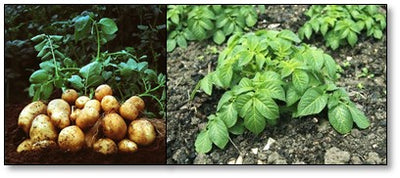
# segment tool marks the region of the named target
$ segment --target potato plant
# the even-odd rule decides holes
[[[214,143],[218,148],[223,149],[229,141],[230,133],[235,135],[242,134],[246,129],[255,134],[259,134],[269,125],[276,125],[282,114],[289,115],[296,119],[320,113],[327,109],[329,121],[333,128],[341,134],[349,133],[353,127],[354,122],[361,130],[369,127],[369,120],[350,98],[345,90],[335,85],[337,78],[337,66],[333,58],[320,49],[304,44],[296,34],[288,30],[277,31],[271,30],[260,30],[252,33],[234,35],[228,40],[226,48],[220,53],[216,69],[201,79],[191,95],[192,99],[199,88],[211,96],[214,86],[226,90],[220,99],[217,108],[216,113],[209,116],[207,126],[199,134],[195,142],[195,148],[197,152],[203,153],[210,152]]]
[[[95,13],[84,12],[71,20],[64,22],[67,27],[74,27],[73,34],[55,35],[41,34],[30,39],[37,43],[34,48],[38,53],[37,57],[41,59],[40,68],[32,73],[29,79],[30,83],[29,92],[34,101],[27,105],[22,111],[18,119],[18,124],[26,133],[29,137],[18,146],[17,152],[57,147],[62,150],[73,152],[86,148],[105,154],[112,154],[118,151],[118,144],[126,152],[134,152],[140,149],[131,138],[144,139],[148,140],[147,145],[151,145],[156,137],[155,128],[147,126],[142,128],[140,124],[137,128],[139,135],[134,133],[128,133],[128,125],[135,120],[145,116],[155,116],[146,110],[143,98],[148,97],[150,101],[157,103],[154,110],[159,111],[159,117],[164,115],[165,88],[166,76],[150,68],[148,62],[144,60],[146,56],[137,57],[130,46],[117,52],[102,51],[102,46],[115,38],[119,29],[114,21],[109,18],[98,19]],[[86,48],[88,52],[81,58],[75,54],[71,58],[67,55],[81,51]],[[54,98],[59,88],[62,92],[61,96]],[[117,143],[124,140],[121,144]]]
[[[158,109],[160,117],[164,115],[165,88],[166,76],[161,73],[157,74],[155,70],[151,69],[147,61],[143,61],[147,56],[138,57],[132,53],[132,47],[127,47],[123,50],[112,52],[101,50],[102,46],[115,38],[119,29],[116,23],[111,18],[105,18],[97,19],[95,14],[89,12],[85,12],[80,15],[64,23],[69,24],[74,28],[74,34],[56,35],[40,34],[31,39],[38,44],[34,48],[38,53],[37,57],[41,58],[40,68],[32,73],[29,79],[31,83],[29,90],[29,95],[33,97],[33,101],[42,100],[48,100],[57,88],[64,91],[70,87],[80,94],[92,98],[92,96],[101,97],[95,90],[98,85],[106,83],[113,89],[117,98],[122,101],[126,100],[129,96],[137,95],[141,97],[147,97],[158,104]],[[79,55],[67,56],[80,50],[76,50],[73,48],[81,49],[78,44],[89,46],[96,46],[92,54],[85,54],[83,59]],[[92,52],[91,48],[88,48],[88,53]],[[73,93],[71,97],[75,97],[77,93]],[[155,116],[151,112],[149,116]],[[65,101],[71,103],[70,99]]]
[[[40,101],[36,101],[26,106],[21,113],[18,120],[19,126],[30,136],[17,147],[17,152],[39,150],[49,148],[57,148],[69,152],[76,152],[86,147],[102,154],[112,154],[117,153],[119,148],[122,152],[131,153],[135,152],[142,146],[147,146],[153,143],[157,136],[155,128],[149,120],[140,117],[145,109],[145,103],[140,97],[136,96],[131,97],[126,103],[130,107],[111,110],[105,110],[101,108],[116,108],[121,103],[109,102],[102,102],[113,95],[112,88],[106,84],[102,84],[96,88],[96,93],[101,94],[102,97],[96,97],[96,99],[87,100],[82,109],[75,109],[76,105],[70,104],[65,100],[69,100],[71,104],[76,102],[67,97],[71,93],[72,89],[65,90],[62,96],[65,99],[54,99],[47,104]],[[130,113],[124,110],[135,110],[134,115],[129,115]],[[76,118],[71,117],[75,114]],[[126,114],[122,116],[121,112]],[[80,111],[77,113],[73,112]]]
[[[185,48],[187,47],[187,41],[195,40],[198,41],[204,40],[212,37],[214,42],[221,45],[226,39],[228,37],[236,32],[241,32],[252,27],[256,24],[258,18],[257,9],[255,6],[247,5],[200,5],[196,6],[180,5],[168,5],[167,20],[167,29],[168,33],[167,46],[167,52],[173,51],[177,46]],[[263,5],[259,5],[258,8],[262,13],[265,8]]]
[[[322,34],[323,37],[327,46],[334,50],[341,46],[346,44],[346,42],[353,47],[358,40],[360,34],[365,30],[367,37],[372,36],[377,39],[381,39],[383,32],[386,27],[386,15],[380,6],[376,5],[312,5],[306,13],[306,14],[310,19],[299,29],[298,34],[301,39],[305,38],[310,39],[313,33],[318,34]]]

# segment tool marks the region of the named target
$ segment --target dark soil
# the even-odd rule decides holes
[[[138,151],[132,154],[120,153],[112,155],[104,155],[93,151],[92,149],[86,148],[75,153],[65,152],[57,148],[52,148],[36,151],[26,151],[19,153],[16,152],[18,145],[28,137],[23,130],[18,127],[17,122],[19,114],[24,107],[28,102],[22,103],[24,104],[8,105],[5,109],[6,113],[5,118],[5,164],[165,164],[166,155],[165,152],[166,148],[165,141],[165,121],[161,119],[149,119],[157,129],[157,138],[151,145],[144,147],[139,147]]]
[[[212,151],[207,154],[197,154],[194,149],[194,143],[197,135],[207,122],[207,116],[215,112],[218,101],[224,91],[214,89],[212,97],[198,92],[193,101],[189,101],[189,96],[198,81],[209,72],[215,70],[218,54],[212,53],[212,48],[216,47],[220,52],[225,46],[216,46],[211,40],[198,43],[190,43],[187,49],[178,48],[168,55],[167,66],[168,70],[167,159],[167,164],[225,164],[229,163],[258,164],[387,164],[387,120],[386,51],[386,32],[382,40],[376,40],[362,35],[355,47],[344,46],[335,51],[325,48],[321,37],[317,37],[307,43],[323,49],[327,53],[331,55],[343,69],[338,85],[346,88],[351,98],[365,113],[371,122],[370,127],[362,131],[355,127],[350,134],[342,135],[336,132],[328,122],[326,111],[318,115],[298,119],[282,116],[277,126],[267,128],[264,132],[256,136],[247,131],[243,135],[237,136],[231,135],[232,140],[238,149],[230,142],[223,151],[214,146]],[[258,26],[254,29],[289,29],[295,32],[307,19],[303,14],[307,6],[274,5],[266,7],[266,14],[259,16]],[[375,74],[370,78],[361,76],[363,67],[368,68],[369,74]],[[272,143],[268,149],[264,149],[268,142]]]

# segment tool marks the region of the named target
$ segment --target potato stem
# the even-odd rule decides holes
[[[98,27],[96,22],[94,22],[95,27],[97,35],[97,54],[96,61],[99,61],[100,59],[100,37]]]
[[[51,54],[52,52],[53,62],[54,64],[56,77],[60,76],[58,74],[58,69],[56,61],[54,52],[53,47],[53,45],[51,39],[49,35],[47,35],[48,40],[50,44]]]

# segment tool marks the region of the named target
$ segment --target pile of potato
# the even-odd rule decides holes
[[[149,145],[155,140],[156,136],[155,129],[151,122],[143,118],[137,119],[140,112],[144,110],[145,104],[141,97],[133,96],[120,105],[116,98],[112,96],[112,90],[110,86],[103,84],[96,89],[94,99],[84,96],[80,96],[75,90],[71,89],[66,90],[62,95],[61,99],[55,99],[50,101],[47,105],[41,101],[36,101],[29,104],[21,111],[18,120],[18,126],[24,130],[30,136],[17,147],[17,152],[42,149],[52,147],[58,147],[63,150],[73,152],[78,151],[85,147],[92,148],[96,151],[105,154],[112,154],[118,151],[132,153],[137,151],[138,145],[143,146]]]

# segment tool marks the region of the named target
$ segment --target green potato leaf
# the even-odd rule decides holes
[[[357,108],[352,102],[348,107],[347,107],[351,114],[353,120],[359,128],[363,129],[367,129],[365,128],[369,127],[370,123],[368,119],[364,114],[364,113]]]
[[[292,74],[292,81],[294,85],[295,88],[301,93],[305,91],[308,87],[309,81],[309,77],[307,73],[305,71],[301,70],[295,70]]]
[[[42,85],[41,85],[40,89],[41,93],[41,97],[39,98],[44,99],[49,99],[53,91],[53,84],[51,82],[47,82],[49,83],[46,83]]]
[[[195,144],[195,148],[196,152],[201,153],[205,153],[209,152],[212,148],[212,142],[209,136],[208,131],[205,130],[205,131],[200,132],[196,139]]]
[[[220,112],[219,111],[218,117],[222,120],[223,120],[227,128],[229,128],[235,125],[238,118],[238,113],[236,109],[235,108],[233,103],[230,104],[225,106],[224,106]]]
[[[243,108],[249,108],[244,110],[246,110],[246,112],[245,113],[243,109],[242,113],[244,114],[244,123],[245,127],[253,133],[257,135],[263,131],[266,125],[266,120],[263,116],[258,110],[257,108],[263,108],[264,104],[258,100],[257,100],[253,98],[247,102]],[[254,101],[255,100],[258,102],[254,103]]]
[[[203,78],[200,82],[200,87],[206,94],[211,95],[212,93],[212,82],[211,77],[212,76],[208,75],[207,76]]]
[[[215,32],[213,36],[213,38],[214,42],[218,44],[222,44],[225,40],[225,34],[220,30],[219,30]]]
[[[186,48],[187,48],[187,42],[183,35],[180,35],[176,37],[176,41],[179,47]]]
[[[79,32],[82,31],[88,26],[90,18],[88,15],[84,15],[86,16],[80,16],[75,19],[75,30]]]
[[[244,123],[242,119],[239,119],[234,126],[228,129],[229,132],[235,135],[240,135],[244,133],[245,129]]]
[[[318,88],[309,88],[304,94],[301,98],[299,102],[297,110],[298,110],[298,116],[303,116],[315,114],[320,113],[325,107],[327,103],[328,97],[328,95],[324,94],[322,90]]]
[[[350,132],[353,127],[353,122],[351,114],[346,106],[342,104],[340,104],[338,105],[332,109],[329,109],[328,114],[329,121],[335,130],[341,134],[345,134]]]
[[[30,82],[34,84],[42,83],[50,79],[51,77],[51,76],[46,70],[42,69],[38,70],[32,73],[29,79]]]
[[[102,18],[101,20],[100,18],[99,24],[101,24],[101,28],[104,33],[109,35],[113,34],[118,31],[118,28],[116,24],[112,19],[108,18]]]
[[[297,43],[301,42],[300,38],[293,32],[289,30],[282,30],[279,34],[279,35],[281,38],[289,40]]]
[[[42,62],[39,64],[40,68],[45,70],[46,72],[51,73],[54,71],[54,62],[52,61],[46,61]]]
[[[286,102],[287,106],[290,106],[297,102],[301,97],[297,92],[294,86],[292,85],[290,85],[287,90],[286,93]]]
[[[358,38],[355,32],[350,32],[347,37],[347,40],[349,44],[350,44],[353,48],[356,43],[358,39]]]
[[[211,141],[218,147],[221,149],[222,149],[225,147],[229,140],[229,135],[228,130],[224,123],[221,119],[217,117],[209,122],[208,128],[208,132],[210,136]]]
[[[256,93],[255,97],[253,100],[253,104],[259,113],[264,117],[270,120],[276,120],[279,116],[279,108],[278,106],[273,99],[264,93]]]
[[[82,82],[82,78],[78,75],[72,75],[68,80],[71,84],[73,88],[80,90],[83,88],[84,88],[84,84]]]
[[[176,40],[174,39],[168,39],[167,42],[167,52],[170,52],[174,50],[176,46]]]

